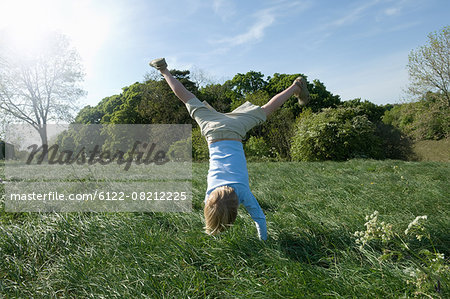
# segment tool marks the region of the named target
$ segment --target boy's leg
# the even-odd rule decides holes
[[[295,92],[300,89],[297,85],[293,84],[291,86],[280,93],[279,93],[269,100],[266,104],[261,107],[264,111],[266,114],[266,116],[268,116],[273,113],[273,112],[284,104],[294,93]]]
[[[191,98],[192,100],[196,96],[189,91],[175,78],[172,75],[169,71],[164,60],[164,65],[163,67],[152,65],[154,61],[158,61],[160,64],[160,58],[151,62],[150,61],[150,65],[158,69],[161,73],[172,90],[179,99],[184,103],[188,102]]]
[[[299,77],[294,82],[291,86],[276,95],[267,103],[261,107],[268,117],[271,114],[277,109],[283,105],[285,101],[286,101],[293,95],[299,98],[299,105],[305,105],[309,100],[309,94],[306,86],[306,82],[303,78]]]
[[[196,97],[194,94],[189,91],[175,78],[172,75],[167,68],[163,70],[161,70],[161,74],[163,75],[166,81],[171,88],[172,90],[179,99],[184,103],[185,103],[192,99]]]

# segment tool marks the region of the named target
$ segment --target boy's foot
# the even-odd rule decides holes
[[[155,59],[150,62],[149,65],[155,68],[160,71],[166,69],[168,65],[167,64],[164,58],[157,58],[159,59]]]
[[[305,79],[303,77],[299,77],[294,80],[294,84],[300,88],[300,89],[298,92],[294,92],[294,97],[295,95],[298,99],[299,105],[302,106],[306,105],[310,101],[310,97],[309,92],[307,88],[307,84]]]

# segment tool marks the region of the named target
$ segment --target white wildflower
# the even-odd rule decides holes
[[[418,216],[410,223],[405,231],[405,235],[408,235],[409,232],[414,229],[415,230],[419,230],[424,231],[424,228],[422,223],[421,222],[422,219],[423,221],[427,220],[427,216],[425,215],[423,216]],[[418,239],[420,240],[419,237]],[[417,238],[417,235],[416,236]]]

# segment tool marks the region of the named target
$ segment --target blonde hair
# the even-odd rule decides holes
[[[236,219],[239,204],[237,196],[233,188],[226,186],[221,186],[212,191],[205,204],[204,210],[205,222],[205,230],[207,234],[214,235],[224,230],[233,224]]]

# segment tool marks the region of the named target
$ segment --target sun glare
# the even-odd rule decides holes
[[[0,2],[0,34],[7,37],[7,41],[9,48],[13,48],[17,55],[32,55],[42,47],[43,39],[45,35],[52,31],[56,31],[66,35],[80,54],[84,62],[88,64],[92,60],[99,49],[108,37],[110,30],[111,21],[112,17],[105,13],[100,7],[96,7],[94,3],[88,0],[68,1],[44,0],[12,0]]]
[[[18,55],[22,54],[30,54],[35,51],[41,46],[40,42],[45,31],[49,30],[49,23],[45,16],[43,7],[37,5],[39,1],[27,3],[26,4],[21,1],[8,1],[8,3],[2,4],[0,16],[0,27],[7,39],[6,41],[8,47],[14,50]]]

